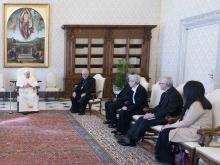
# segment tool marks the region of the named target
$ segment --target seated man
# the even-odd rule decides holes
[[[18,77],[18,82],[17,80],[16,86],[19,87],[19,112],[26,114],[29,112],[35,112],[39,111],[38,105],[39,99],[39,98],[37,95],[37,91],[36,87],[38,86],[38,83],[36,79],[30,73],[27,69],[21,77]]]
[[[131,88],[130,92],[129,93],[127,96],[127,104],[123,106],[119,112],[119,117],[117,126],[117,130],[112,132],[116,134],[125,134],[127,131],[131,122],[133,114],[134,115],[140,115],[144,114],[143,108],[147,103],[147,92],[144,87],[140,85],[140,76],[135,74],[134,75],[130,75],[128,78],[128,83]]]
[[[83,115],[85,114],[85,110],[88,102],[92,97],[91,93],[95,93],[96,92],[95,87],[95,79],[89,76],[89,70],[87,69],[82,69],[82,78],[80,79],[78,84],[71,97],[72,107],[71,105],[70,111],[73,113],[79,113],[79,115]]]
[[[131,88],[130,87],[128,83],[127,82],[125,86],[122,90],[117,96],[118,97],[114,97],[113,100],[107,101],[105,104],[106,120],[105,122],[104,120],[104,124],[109,124],[110,129],[111,128],[115,128],[117,124],[116,110],[122,107],[123,106],[125,101],[126,101],[127,95],[129,92]]]
[[[159,104],[154,109],[153,107],[152,113],[147,113],[142,117],[137,120],[133,126],[128,130],[127,135],[128,136],[120,137],[119,136],[118,141],[121,145],[128,146],[135,146],[138,141],[144,136],[145,132],[149,127],[159,125],[163,125],[168,123],[167,119],[165,118],[168,116],[177,116],[181,115],[182,111],[183,102],[182,98],[180,94],[173,86],[173,82],[171,78],[169,77],[164,77],[159,83],[161,90],[165,91],[161,96]]]

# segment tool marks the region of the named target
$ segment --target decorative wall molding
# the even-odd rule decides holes
[[[219,88],[220,86],[220,10],[215,11],[211,12],[187,18],[186,18],[180,21],[179,38],[179,45],[178,68],[177,80],[178,84],[180,84],[184,83],[185,60],[186,54],[187,44],[188,34],[188,30],[192,29],[206,26],[210,25],[219,24],[219,31],[218,44],[217,59],[214,74],[214,86],[215,88]]]

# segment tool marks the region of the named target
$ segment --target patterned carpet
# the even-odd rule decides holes
[[[119,145],[111,132],[113,130],[112,129],[103,124],[103,117],[99,115],[94,115],[94,111],[92,115],[89,115],[79,116],[76,114],[71,114],[74,118],[82,127],[79,127],[84,130],[77,130],[80,132],[85,132],[84,129],[88,132],[91,137],[99,144],[107,153],[117,164],[124,165],[158,165],[161,163],[156,162],[153,155],[144,148],[143,149],[143,144],[139,144],[135,147],[127,147]],[[82,133],[81,136],[83,136]]]
[[[0,164],[13,164],[48,165],[67,165],[71,164],[84,165],[89,165],[104,164],[108,165],[112,164],[129,165],[150,165],[159,164],[154,161],[153,155],[140,145],[136,147],[124,147],[119,145],[111,133],[111,129],[102,123],[103,121],[102,116],[92,114],[90,115],[79,116],[78,114],[72,114],[67,111],[51,111],[41,111],[40,113],[24,115],[16,113],[10,114],[6,112],[0,112]]]
[[[55,165],[82,164],[93,164],[95,165],[102,164],[102,162],[88,144],[84,140],[80,138],[79,134],[72,126],[70,122],[66,116],[69,115],[65,112],[46,112],[41,111],[40,113],[25,115],[15,113],[11,114],[6,113],[2,112],[0,115],[0,164],[9,165],[13,164],[14,165],[26,164],[30,165],[35,164],[49,165],[57,164]]]

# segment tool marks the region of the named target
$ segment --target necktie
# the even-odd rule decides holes
[[[135,93],[132,89],[132,100],[134,105],[135,103],[135,98],[134,100]]]

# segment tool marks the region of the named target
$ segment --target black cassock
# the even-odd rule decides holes
[[[81,114],[84,114],[85,112],[86,106],[88,102],[92,97],[91,93],[94,93],[96,91],[95,88],[95,79],[91,77],[86,78],[88,79],[84,79],[82,78],[80,79],[78,84],[75,90],[76,96],[75,98],[71,96],[71,100],[72,104],[70,111],[73,112],[77,112]],[[82,93],[86,93],[86,95],[82,97],[81,96]]]

